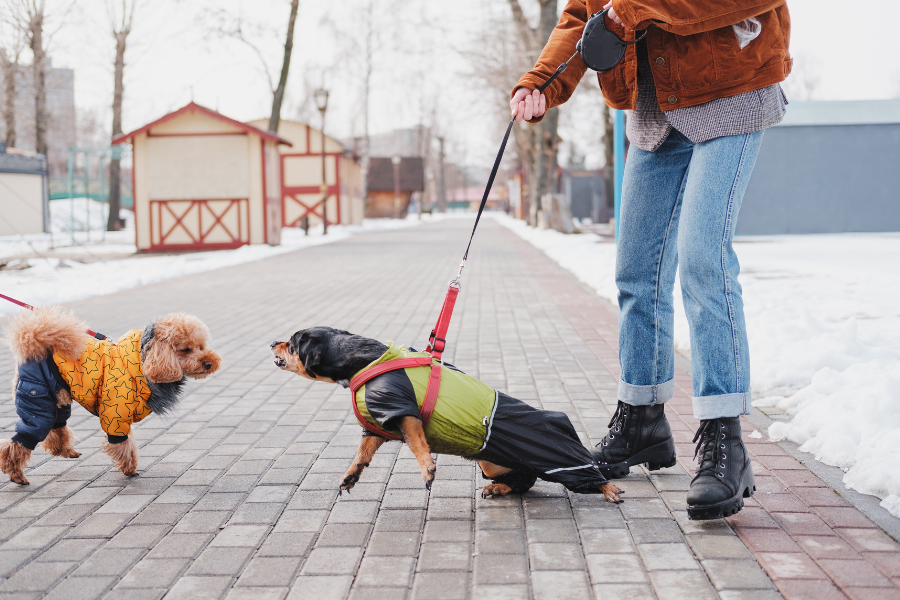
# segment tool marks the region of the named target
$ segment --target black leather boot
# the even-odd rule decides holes
[[[691,484],[687,499],[689,520],[704,520],[717,519],[736,514],[744,505],[743,499],[751,496],[756,489],[749,455],[741,438],[740,417],[701,420],[701,425],[696,433],[693,441],[697,443],[695,459],[699,457],[699,466],[698,471]]]
[[[592,454],[604,476],[608,479],[622,478],[628,475],[631,466],[646,463],[647,467],[651,471],[674,466],[676,462],[676,454],[672,432],[664,413],[664,405],[642,406],[631,406],[619,400],[617,409],[608,425],[610,430],[601,442],[592,450]]]

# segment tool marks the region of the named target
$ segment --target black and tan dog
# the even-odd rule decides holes
[[[358,480],[374,454],[387,439],[402,439],[416,457],[426,487],[430,488],[437,472],[431,452],[462,456],[477,461],[485,478],[493,481],[482,489],[483,498],[528,491],[538,478],[560,483],[573,492],[602,494],[608,502],[621,502],[619,495],[622,491],[604,478],[588,450],[583,445],[569,419],[564,413],[537,409],[491,388],[445,363],[441,368],[440,392],[433,412],[424,428],[420,413],[432,368],[427,366],[407,368],[385,372],[369,380],[356,391],[353,400],[357,417],[364,429],[354,462],[340,482],[340,490],[350,490]],[[327,327],[316,327],[296,332],[288,342],[272,342],[276,366],[312,380],[336,383],[348,387],[352,378],[369,367],[395,359],[431,356]]]

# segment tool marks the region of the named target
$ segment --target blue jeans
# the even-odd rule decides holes
[[[739,275],[740,267],[732,242],[740,205],[754,167],[763,136],[763,131],[718,138],[696,145],[674,129],[658,151],[648,152],[631,145],[625,167],[621,206],[616,269],[620,315],[619,357],[622,370],[617,399],[634,406],[662,404],[674,396],[673,289],[679,263],[683,300],[690,330],[694,416],[701,420],[750,414],[750,363]]]

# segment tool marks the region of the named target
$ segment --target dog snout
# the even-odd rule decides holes
[[[276,341],[272,341],[270,344],[270,348],[273,349],[282,342]]]
[[[207,361],[203,363],[203,365],[204,369],[208,371],[212,369],[213,365],[214,364],[210,361]]]

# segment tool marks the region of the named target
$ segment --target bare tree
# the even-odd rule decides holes
[[[518,128],[516,132],[516,140],[518,148],[531,154],[530,169],[526,167],[526,172],[530,172],[528,191],[528,199],[537,209],[541,210],[540,200],[542,195],[554,189],[557,181],[559,141],[558,131],[559,121],[559,109],[550,109],[539,123],[528,129]],[[558,20],[557,0],[537,0],[540,10],[537,26],[532,27],[527,21],[518,0],[509,0],[520,43],[528,49],[535,62]]]
[[[2,107],[2,111],[5,130],[5,141],[8,146],[14,147],[17,141],[16,118],[16,103],[18,94],[17,81],[19,73],[19,61],[21,53],[24,48],[23,37],[15,36],[14,43],[5,48],[0,48],[0,63],[2,63],[4,96],[4,103]]]
[[[50,33],[45,32],[45,26],[48,19],[46,0],[6,0],[6,9],[4,18],[8,24],[22,36],[33,54],[32,66],[35,113],[35,151],[46,156],[48,150],[47,135],[49,118],[46,103],[46,75],[45,64],[47,56],[47,48],[58,28]],[[66,17],[74,5],[74,0],[69,6],[59,12],[60,28],[65,23]]]
[[[489,88],[497,92],[498,110],[508,117],[508,101],[511,90],[522,75],[533,67],[558,20],[557,0],[533,0],[537,14],[536,25],[532,26],[520,0],[507,0],[512,18],[504,21],[491,16],[490,35],[479,36],[477,46],[463,54],[468,57],[477,77]],[[559,108],[549,109],[539,124],[520,123],[513,128],[517,165],[523,172],[523,200],[528,207],[540,209],[540,196],[554,189],[557,177],[559,141]]]
[[[112,109],[112,138],[122,134],[122,111],[123,107],[125,54],[128,37],[132,30],[135,12],[141,0],[122,0],[120,8],[115,0],[107,0],[107,14],[112,34],[115,40],[116,49],[114,67],[114,85]],[[120,228],[121,188],[121,161],[119,157],[114,155],[110,164],[110,184],[107,231],[116,231]]]
[[[287,81],[293,45],[294,28],[299,6],[299,0],[292,0],[290,14],[288,24],[281,71],[278,85],[273,92],[273,102],[269,125],[269,130],[273,132],[277,132],[279,124],[282,104]]]
[[[264,51],[257,39],[272,39],[278,33],[266,24],[247,21],[241,13],[235,15],[230,13],[225,9],[206,11],[206,20],[214,22],[213,33],[223,37],[239,41],[252,50],[259,62],[260,69],[267,79],[273,98],[269,124],[270,131],[277,131],[288,78],[293,46],[294,27],[299,8],[299,0],[290,0],[290,12],[279,79],[276,85],[272,69]]]

